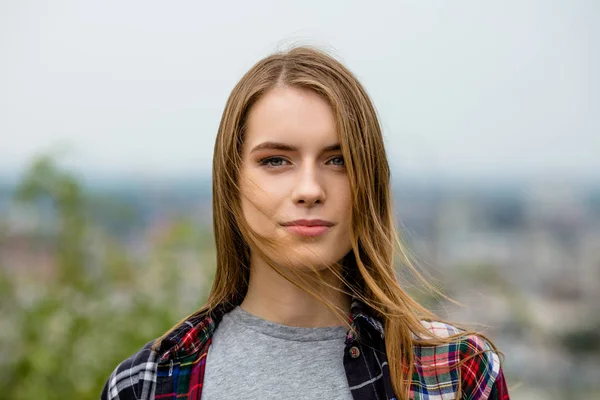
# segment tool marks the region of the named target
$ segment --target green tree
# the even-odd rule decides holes
[[[52,228],[44,240],[49,244],[47,250],[54,266],[50,275],[38,276],[33,269],[16,274],[0,267],[0,326],[3,331],[0,335],[0,399],[96,399],[111,370],[122,360],[139,349],[146,342],[158,336],[201,304],[206,293],[213,267],[212,241],[208,232],[184,219],[174,220],[147,255],[142,258],[133,254],[93,216],[134,218],[134,213],[123,213],[124,208],[113,201],[91,196],[72,172],[62,168],[48,155],[36,160],[24,175],[16,190],[14,201],[16,205],[30,208],[52,221]],[[38,232],[29,232],[28,244],[34,246]],[[2,229],[3,238],[10,236],[10,230]],[[32,266],[18,266],[26,270]]]

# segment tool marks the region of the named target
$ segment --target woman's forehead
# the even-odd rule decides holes
[[[335,117],[329,104],[317,94],[309,90],[290,87],[284,87],[274,89],[265,94],[252,108],[248,117],[244,141],[248,147],[252,148],[264,142],[282,143],[299,149],[314,147],[320,148],[333,145],[338,142],[338,135],[335,122]]]

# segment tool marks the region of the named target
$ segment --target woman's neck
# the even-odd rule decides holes
[[[335,313],[311,294],[293,284],[279,274],[262,260],[253,260],[250,271],[250,277],[248,291],[240,307],[249,313],[265,320],[289,326],[308,327],[341,326],[347,324],[347,317],[343,320]],[[346,317],[350,309],[350,299],[348,295],[324,285],[324,286],[312,288],[334,306],[344,311]],[[333,272],[326,270],[321,273],[330,285],[341,288],[341,283]],[[291,273],[289,277],[294,278],[295,274]]]

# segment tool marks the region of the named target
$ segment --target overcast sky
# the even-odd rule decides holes
[[[392,167],[396,173],[414,176],[547,176],[600,177],[600,1],[579,1],[335,1],[121,1],[7,1],[0,2],[0,174],[18,172],[38,153],[65,144],[71,147],[68,163],[86,173],[146,176],[209,175],[216,129],[228,94],[242,74],[261,57],[297,43],[322,46],[344,62],[359,77],[371,95],[380,114]]]

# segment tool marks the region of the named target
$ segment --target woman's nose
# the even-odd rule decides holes
[[[325,199],[325,191],[322,183],[319,178],[320,178],[317,168],[313,166],[301,168],[293,193],[293,201],[297,204],[304,204],[310,206],[320,203],[323,203]]]

